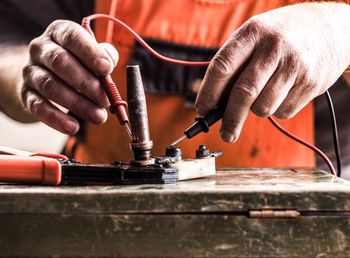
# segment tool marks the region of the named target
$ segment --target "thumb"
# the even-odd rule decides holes
[[[108,74],[112,73],[113,69],[115,68],[117,64],[119,59],[119,55],[118,52],[114,46],[108,43],[100,43],[98,44],[104,48],[104,49],[108,54],[110,61],[111,64],[113,64],[113,67],[110,67],[109,73]]]

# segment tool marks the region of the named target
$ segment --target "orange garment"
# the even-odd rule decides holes
[[[295,2],[286,0],[272,1],[256,0],[130,0],[119,0],[115,16],[122,20],[143,37],[168,41],[189,45],[212,48],[219,48],[233,31],[253,15]],[[250,114],[246,122],[239,140],[233,144],[224,143],[219,136],[219,123],[212,127],[209,133],[201,134],[190,140],[185,140],[180,144],[184,157],[193,157],[195,148],[200,144],[205,144],[212,150],[222,149],[225,154],[216,161],[219,166],[314,166],[314,153],[283,135],[278,131],[265,119]],[[178,96],[161,96],[154,94],[147,94],[147,100],[151,137],[154,143],[153,155],[163,155],[166,147],[175,139],[179,137],[188,126],[193,123],[196,115],[194,110],[184,108],[185,99]],[[110,115],[108,121],[103,125],[95,126],[88,123],[86,129],[87,139],[77,147],[76,158],[83,162],[110,162],[116,160],[129,161],[132,157],[132,153],[129,147],[129,140],[124,130],[118,123],[114,116]],[[115,27],[113,41],[120,55],[119,63],[113,74],[116,83],[122,95],[126,97],[125,69],[133,47],[134,39],[122,29]],[[284,127],[309,142],[313,142],[313,114],[312,105],[309,105],[294,118],[281,122]],[[107,23],[103,21],[96,21],[96,34],[98,41],[104,41],[106,34]],[[96,2],[96,13],[109,13],[110,1],[102,0]]]

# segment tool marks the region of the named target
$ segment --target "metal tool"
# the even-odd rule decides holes
[[[138,65],[128,65],[127,68],[127,99],[129,107],[129,116],[132,134],[132,141],[130,142],[130,146],[134,154],[135,161],[150,161],[151,157],[151,150],[153,146],[153,142],[150,138],[147,109],[145,93],[144,90],[140,70]]]

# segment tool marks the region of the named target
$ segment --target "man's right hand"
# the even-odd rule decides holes
[[[31,41],[29,46],[30,58],[27,65],[23,68],[23,84],[21,90],[22,99],[25,106],[33,116],[55,129],[67,134],[75,134],[79,129],[79,124],[76,119],[57,108],[53,103],[55,103],[67,109],[85,120],[96,124],[100,124],[106,121],[107,117],[106,109],[109,105],[108,99],[98,78],[99,75],[104,76],[110,74],[114,68],[118,60],[118,54],[116,50],[112,45],[104,43],[98,44],[95,40],[83,27],[71,21],[61,20],[57,20],[49,25],[45,32],[40,36]]]

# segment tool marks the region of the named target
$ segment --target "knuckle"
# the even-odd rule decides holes
[[[227,78],[233,74],[233,69],[232,65],[230,61],[230,53],[229,55],[228,51],[220,51],[215,57],[211,63],[211,68],[213,69],[210,69],[211,73],[211,76],[213,76],[217,79]]]
[[[278,30],[270,30],[270,32],[266,35],[265,39],[267,43],[268,42],[271,48],[276,49],[280,49],[287,44],[287,39],[284,33]]]
[[[27,81],[30,76],[31,78],[34,72],[34,68],[32,64],[28,64],[26,65],[25,65],[22,71],[22,76],[25,82],[26,81]]]
[[[40,115],[40,114],[42,111],[44,103],[44,100],[39,98],[35,96],[34,96],[30,98],[29,97],[27,103],[27,107],[30,111],[31,112],[35,115]]]
[[[279,71],[280,76],[287,80],[294,77],[296,74],[298,70],[298,58],[293,54],[287,54],[281,61],[281,71]]]
[[[57,33],[55,32],[61,33],[65,33],[65,34],[69,32],[70,28],[75,24],[75,22],[67,20],[59,19],[54,21],[47,27],[47,32],[52,35],[53,34]]]
[[[39,55],[41,53],[43,45],[42,46],[42,41],[40,37],[38,37],[34,39],[29,43],[29,52],[30,56],[32,59]]]
[[[57,20],[56,20],[50,23],[52,24],[49,24],[48,29],[49,30],[54,30],[58,28],[61,28],[64,22],[64,20],[59,19]]]
[[[265,31],[265,26],[261,19],[259,15],[256,15],[251,18],[245,23],[243,27],[245,32],[249,35],[258,35]]]
[[[48,97],[52,96],[56,96],[54,95],[57,94],[57,87],[56,80],[51,76],[47,74],[46,74],[40,78],[39,79],[39,90],[43,95]]]
[[[69,45],[73,43],[79,42],[80,35],[80,31],[77,29],[76,24],[72,22],[73,23],[67,24],[67,25],[64,30],[62,34],[62,44],[65,45]]]
[[[260,41],[258,40],[265,37],[271,33],[272,27],[266,19],[264,19],[262,15],[256,15],[252,17],[242,26],[242,36],[252,39],[256,42]]]
[[[235,99],[240,101],[244,104],[251,103],[257,98],[259,93],[255,85],[250,80],[246,79],[240,79],[233,88],[233,96]]]
[[[307,92],[312,91],[315,87],[315,86],[319,84],[319,75],[315,74],[312,70],[313,69],[307,66],[308,65],[301,64],[301,71],[302,71],[299,75],[297,79],[298,83],[303,85],[303,87]]]
[[[55,49],[50,52],[49,55],[51,66],[53,70],[59,69],[64,66],[67,65],[68,61],[69,61],[69,57],[67,53],[63,50],[61,50]]]

